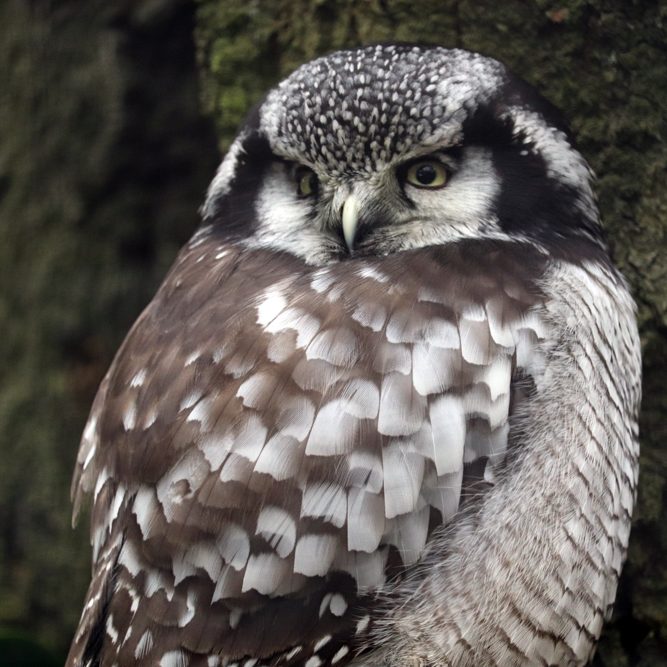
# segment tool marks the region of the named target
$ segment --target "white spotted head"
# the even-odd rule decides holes
[[[211,186],[204,209],[205,228],[240,243],[290,252],[311,264],[324,264],[360,256],[385,255],[409,249],[442,244],[462,238],[521,238],[551,250],[569,239],[583,238],[601,244],[598,214],[591,189],[591,171],[575,148],[559,113],[530,86],[493,59],[462,50],[390,44],[337,52],[303,65],[276,87],[251,114],[221,166]]]

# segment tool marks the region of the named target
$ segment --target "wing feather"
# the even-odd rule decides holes
[[[507,449],[513,376],[519,367],[530,376],[532,360],[545,337],[538,283],[544,264],[535,251],[516,243],[468,242],[377,259],[361,259],[316,269],[287,256],[220,246],[213,236],[184,251],[156,297],[130,333],[100,389],[82,440],[73,487],[78,508],[81,494],[101,485],[94,499],[93,535],[97,545],[96,573],[81,628],[92,628],[95,618],[113,617],[113,631],[104,632],[106,651],[150,662],[188,646],[203,646],[234,661],[245,656],[262,660],[291,653],[297,644],[311,647],[328,635],[332,657],[347,642],[372,591],[418,560],[434,527],[452,520],[460,506],[466,476],[475,466],[499,465]],[[267,622],[274,624],[257,654],[243,653]],[[195,637],[214,616],[219,640]],[[140,616],[146,628],[127,637],[130,620]],[[286,624],[297,618],[302,625],[299,642]],[[91,643],[84,632],[78,642],[80,657]]]

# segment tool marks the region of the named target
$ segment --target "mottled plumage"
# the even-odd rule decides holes
[[[554,109],[496,61],[459,50],[386,45],[338,53],[305,65],[268,94],[241,130],[210,187],[202,226],[180,255],[154,299],[130,332],[99,390],[82,441],[73,486],[77,508],[83,493],[92,493],[93,579],[67,665],[388,665],[583,665],[589,660],[612,604],[627,544],[637,473],[637,426],[640,361],[632,300],[606,252],[587,168]]]

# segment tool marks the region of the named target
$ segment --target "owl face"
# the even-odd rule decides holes
[[[315,265],[442,244],[462,238],[522,239],[552,251],[561,241],[579,235],[599,241],[600,232],[587,164],[575,149],[555,109],[524,82],[511,75],[498,61],[475,54],[436,47],[379,46],[335,53],[302,66],[278,86],[252,114],[232,146],[213,181],[204,210],[205,228],[247,245],[289,252]]]

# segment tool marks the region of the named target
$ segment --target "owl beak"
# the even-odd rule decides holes
[[[342,227],[344,239],[349,250],[352,251],[358,226],[359,200],[351,193],[346,199],[343,205],[342,214]]]

